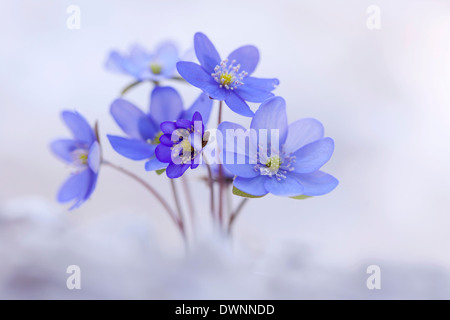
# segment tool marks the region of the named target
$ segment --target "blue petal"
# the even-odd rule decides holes
[[[161,123],[165,121],[172,121],[177,120],[179,116],[183,110],[183,105],[180,94],[172,87],[164,87],[156,86],[153,90],[151,94],[150,103],[150,115],[157,123]]]
[[[248,194],[255,196],[263,196],[267,194],[269,192],[265,189],[264,184],[267,179],[268,179],[267,176],[263,176],[259,175],[258,177],[252,178],[249,179],[240,177],[236,177],[233,183],[234,186],[238,189]]]
[[[127,73],[123,66],[123,59],[121,55],[121,54],[116,51],[112,51],[109,56],[105,64],[106,69],[110,71],[123,73]]]
[[[111,115],[119,126],[130,138],[135,139],[148,139],[154,136],[160,129],[147,117],[144,112],[131,103],[123,99],[117,99],[111,104],[110,111]]]
[[[288,129],[288,133],[286,141],[284,145],[285,151],[289,153],[294,152],[307,144],[323,138],[324,134],[324,129],[322,124],[318,120],[310,118],[305,118],[296,121],[289,125]]]
[[[278,79],[274,78],[270,79],[260,78],[249,77],[245,77],[243,83],[247,86],[257,89],[265,91],[273,91],[279,84],[280,83]]]
[[[188,169],[190,165],[189,164],[185,164],[179,165],[172,163],[171,163],[167,166],[166,173],[167,177],[171,178],[172,179],[177,178],[183,175],[184,172]]]
[[[167,134],[162,135],[159,139],[161,144],[166,145],[164,146],[172,147],[174,143],[171,139],[171,135]]]
[[[304,187],[303,195],[312,196],[318,196],[326,194],[330,192],[336,188],[339,183],[339,181],[333,176],[321,171],[316,171],[311,173],[305,174],[295,174],[293,175]]]
[[[236,89],[236,93],[242,98],[246,101],[253,102],[262,102],[274,96],[274,94],[268,91],[267,91],[249,86],[251,85],[244,84]],[[244,80],[245,82],[245,77]]]
[[[233,111],[243,116],[249,117],[253,117],[254,115],[253,111],[250,108],[246,102],[239,96],[234,92],[230,91],[225,101],[229,108]]]
[[[61,139],[59,140],[53,141],[50,146],[51,149],[54,154],[61,159],[66,162],[69,163],[73,162],[73,159],[71,153],[76,149],[79,147],[77,142],[71,139]]]
[[[171,42],[164,42],[157,48],[156,53],[156,62],[161,63],[162,67],[162,74],[168,77],[172,76],[174,74],[176,63],[179,59],[178,50],[175,44]]]
[[[248,155],[249,151],[247,147],[249,139],[249,132],[242,126],[238,124],[226,121],[224,121],[218,126],[217,141],[219,148],[225,152],[234,153],[241,155]]]
[[[255,164],[251,164],[249,157],[236,154],[237,153],[225,152],[223,154],[224,159],[223,160],[223,164],[227,170],[228,170],[233,174],[240,177],[247,178],[252,178],[260,175],[259,171],[255,171]]]
[[[88,158],[88,163],[89,167],[93,172],[97,174],[100,166],[101,156],[101,152],[99,143],[96,140],[92,145],[89,151]]]
[[[175,122],[178,129],[182,128],[183,129],[190,129],[190,128],[192,124],[190,120],[184,119],[180,119]]]
[[[215,66],[220,64],[221,59],[219,54],[213,44],[205,34],[199,32],[194,35],[194,46],[196,55],[198,60],[205,70],[209,73],[213,73]]]
[[[310,173],[315,171],[319,169],[330,159],[334,149],[334,143],[333,139],[329,138],[324,138],[311,143],[304,146],[292,154],[296,157],[295,162],[294,164],[293,162],[294,172],[299,173]]]
[[[254,46],[250,45],[246,45],[239,48],[233,51],[228,57],[230,62],[236,59],[236,63],[241,65],[240,71],[245,71],[249,74],[253,73],[259,61],[259,53],[258,49]]]
[[[155,151],[155,146],[141,140],[133,139],[129,139],[117,136],[107,135],[108,138],[114,150],[123,156],[133,160],[142,160],[147,159],[153,156]]]
[[[289,175],[287,177],[282,179],[278,181],[275,177],[269,178],[265,181],[264,185],[266,190],[270,193],[280,196],[295,196],[303,194],[304,188],[302,184],[297,180]]]
[[[284,99],[280,97],[274,97],[267,100],[261,104],[259,108],[256,112],[252,120],[250,128],[256,130],[258,136],[263,133],[259,130],[267,130],[267,137],[268,141],[263,143],[268,143],[271,141],[272,129],[278,130],[279,143],[279,147],[284,144],[287,136],[288,128],[287,118],[286,111],[286,105]]]
[[[172,158],[172,151],[170,147],[160,144],[156,147],[155,152],[155,154],[157,159],[162,162],[167,163],[171,162]]]
[[[96,139],[93,129],[91,127],[84,117],[83,117],[77,112],[65,111],[61,113],[64,121],[71,131],[75,139],[87,144],[87,145],[91,145]]]
[[[98,175],[91,170],[87,170],[89,173],[89,181],[87,190],[83,197],[76,203],[70,208],[70,210],[78,207],[82,204],[87,200],[88,200],[90,196],[91,196],[95,189],[97,182]]]
[[[145,163],[145,170],[148,171],[152,171],[162,169],[167,167],[167,163],[160,162],[156,157],[155,157]]]
[[[180,75],[188,82],[194,86],[203,90],[207,94],[211,97],[218,100],[225,100],[228,94],[227,90],[223,88],[220,88],[219,84],[214,80],[210,73],[208,73],[199,65],[195,63],[182,61],[177,63],[177,69]]]
[[[76,199],[80,199],[84,197],[89,189],[91,176],[89,170],[85,168],[82,172],[71,175],[61,187],[59,190],[57,197],[58,202],[63,203],[71,201]]]
[[[167,134],[171,135],[173,131],[175,131],[177,128],[176,123],[173,121],[166,121],[162,123],[161,122],[160,127],[161,131],[165,134]]]
[[[207,123],[209,119],[211,113],[213,102],[213,100],[209,98],[206,94],[202,93],[195,101],[190,108],[182,112],[180,116],[181,119],[192,119],[192,117],[195,112],[199,112],[202,116],[204,123]]]

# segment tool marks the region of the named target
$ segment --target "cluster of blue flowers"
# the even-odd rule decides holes
[[[280,84],[277,78],[257,78],[252,76],[259,61],[259,52],[256,47],[248,45],[238,48],[222,59],[214,45],[204,33],[196,33],[194,37],[194,50],[199,63],[182,60],[176,46],[171,43],[164,43],[151,53],[138,46],[133,46],[127,55],[112,51],[106,64],[108,70],[132,76],[134,82],[126,88],[123,93],[139,83],[148,81],[154,84],[150,97],[149,109],[144,111],[122,97],[113,101],[110,107],[110,113],[125,136],[107,135],[109,142],[115,151],[128,159],[140,161],[145,160],[145,170],[166,174],[169,179],[179,178],[189,169],[208,168],[210,184],[233,184],[233,193],[246,198],[256,198],[270,194],[300,199],[330,193],[338,184],[337,179],[319,169],[330,159],[334,149],[334,140],[324,136],[324,128],[320,122],[311,118],[300,119],[288,125],[285,100],[271,93]],[[94,190],[101,165],[110,163],[103,159],[97,131],[77,112],[64,111],[61,116],[73,134],[73,139],[56,140],[50,145],[54,154],[74,168],[74,172],[63,185],[58,194],[58,202],[73,202],[72,208],[78,207],[89,198]],[[202,91],[190,107],[185,109],[180,95],[173,87],[160,85],[163,81],[183,80]],[[211,114],[214,100],[219,101],[219,119],[215,133],[214,155],[206,157],[204,150],[213,143],[211,137],[214,129],[204,130]],[[221,120],[223,102],[238,115],[252,118],[250,128],[246,129],[238,124]],[[252,111],[248,103],[261,103],[256,111]],[[181,219],[174,219],[180,225]]]

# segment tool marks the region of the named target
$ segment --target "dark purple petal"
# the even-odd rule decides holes
[[[141,140],[133,139],[129,139],[117,136],[107,135],[112,147],[115,151],[123,156],[133,160],[142,160],[147,159],[153,156],[155,151],[155,146]]]
[[[173,146],[174,142],[172,142],[171,137],[171,135],[165,134],[163,135],[159,138],[160,142],[161,143],[166,146],[170,147]]]
[[[155,152],[156,158],[160,161],[166,163],[170,163],[172,159],[171,158],[172,151],[170,147],[160,144],[156,147]]]
[[[254,115],[253,111],[252,111],[248,105],[241,97],[237,95],[237,93],[230,91],[225,101],[229,108],[233,111],[243,116],[249,117],[253,117]]]
[[[180,119],[176,121],[176,124],[177,128],[188,129],[190,129],[191,125],[192,125],[190,120],[184,119]]]
[[[161,123],[165,121],[173,121],[177,120],[183,110],[183,105],[180,94],[172,87],[164,87],[156,86],[153,90],[151,94],[150,103],[150,115],[157,123]]]
[[[171,135],[173,131],[174,131],[177,129],[176,125],[174,121],[166,121],[162,123],[161,122],[160,127],[161,131],[165,134],[167,134]]]
[[[205,34],[199,32],[194,35],[194,47],[197,58],[205,70],[210,73],[214,72],[215,66],[220,64],[221,59],[219,54],[213,44]]]
[[[259,53],[258,49],[254,46],[250,45],[246,45],[239,48],[235,50],[228,56],[229,62],[236,61],[236,64],[241,64],[240,72],[245,71],[249,74],[253,73],[259,61]]]
[[[172,163],[171,163],[167,166],[166,173],[167,177],[171,178],[172,179],[177,178],[183,175],[183,173],[191,166],[188,164],[183,164],[179,165]]]
[[[91,127],[84,117],[77,112],[65,111],[61,113],[64,121],[71,131],[75,139],[87,144],[87,145],[91,145],[96,139],[93,129]]]

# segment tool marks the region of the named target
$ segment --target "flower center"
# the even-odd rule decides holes
[[[267,159],[267,156],[263,153],[261,153],[261,148],[258,155],[258,162],[253,169],[263,175],[269,176],[271,179],[273,176],[278,180],[276,181],[281,181],[282,179],[286,179],[286,173],[287,173],[293,170],[292,164],[295,163],[295,157],[285,153],[284,151],[278,152]],[[275,153],[273,150],[271,154]]]
[[[230,64],[228,64],[228,59],[225,59],[218,65],[214,69],[214,73],[211,74],[215,81],[219,83],[220,87],[225,87],[226,89],[233,90],[240,86],[244,84],[242,81],[248,74],[246,71],[239,72],[240,64],[236,65],[236,61],[232,60]]]
[[[147,143],[154,145],[156,145],[160,144],[160,137],[164,134],[161,131],[159,132],[155,135],[154,139],[149,139],[148,138]]]
[[[88,163],[88,150],[84,149],[76,149],[71,153],[72,159],[72,163],[76,168],[80,169],[85,167]]]
[[[150,64],[150,68],[152,73],[156,75],[162,74],[161,73],[162,71],[162,67],[159,63],[153,62],[151,63]]]

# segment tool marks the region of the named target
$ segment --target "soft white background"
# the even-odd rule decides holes
[[[3,1],[0,5],[1,72],[0,77],[0,241],[0,297],[88,298],[186,298],[449,298],[450,192],[449,150],[450,102],[450,3],[446,1],[419,0],[377,1],[194,1],[175,0],[155,1],[28,1]],[[303,117],[315,117],[325,125],[327,135],[335,139],[336,147],[333,158],[323,169],[340,179],[340,186],[331,194],[305,201],[295,201],[271,196],[251,201],[236,224],[232,250],[204,231],[191,258],[183,258],[180,239],[160,206],[132,181],[106,168],[101,173],[97,189],[92,198],[78,211],[69,212],[55,203],[55,193],[70,170],[49,154],[48,145],[52,139],[69,135],[58,116],[62,109],[77,109],[93,123],[98,118],[106,157],[141,174],[170,198],[169,185],[164,178],[143,171],[143,163],[135,163],[114,154],[104,137],[106,133],[121,133],[107,112],[110,104],[131,79],[107,72],[103,66],[108,53],[113,48],[123,50],[137,42],[151,49],[161,41],[172,38],[183,52],[191,47],[193,34],[201,30],[210,37],[223,56],[242,44],[254,44],[259,48],[262,58],[254,76],[279,78],[281,83],[275,93],[286,98],[290,122]],[[200,171],[189,174],[197,203],[197,212],[204,230],[210,229],[207,213],[207,189],[199,179],[204,173]],[[65,287],[65,268],[70,264],[80,264],[84,275],[82,292],[68,291]],[[366,267],[373,263],[382,268],[382,291],[372,292],[365,287]],[[366,28],[367,8],[371,3],[381,7],[381,30],[371,31]],[[81,30],[68,30],[66,8],[72,3],[81,7]],[[143,108],[148,108],[149,85],[145,84],[126,97]],[[198,89],[176,83],[187,106],[195,99]],[[247,125],[248,121],[226,110],[225,118]]]

